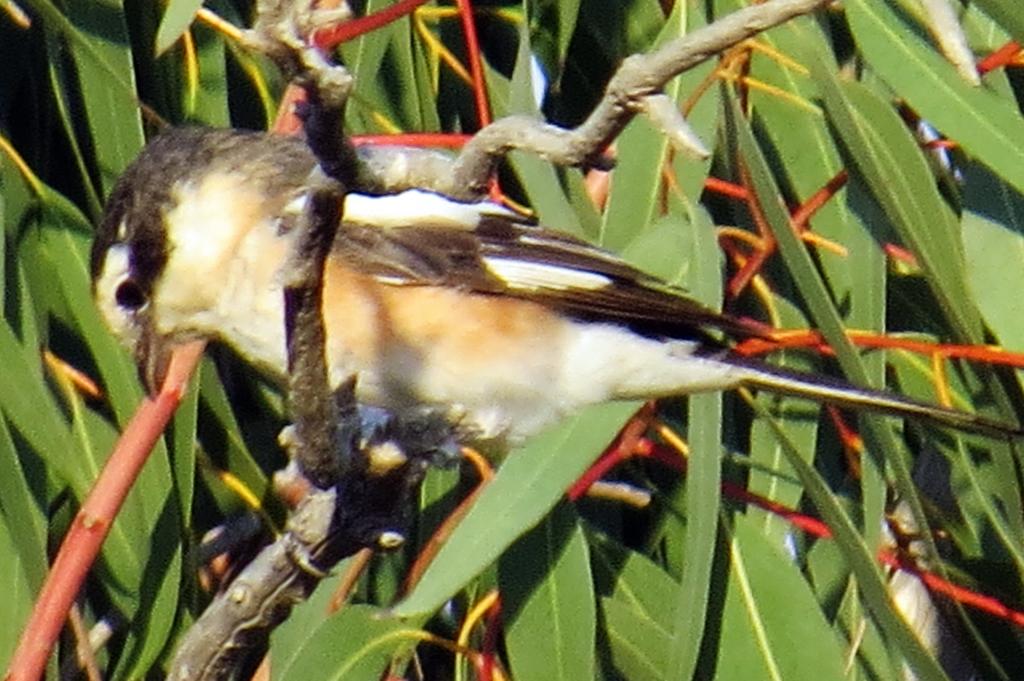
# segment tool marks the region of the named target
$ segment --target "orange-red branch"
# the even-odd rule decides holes
[[[480,47],[476,29],[472,4],[470,0],[456,0],[464,33],[467,55],[471,73],[479,127],[483,128],[491,123],[491,116],[484,78]]]
[[[928,356],[937,354],[948,358],[969,360],[993,364],[1024,368],[1024,353],[1012,352],[996,346],[963,345],[936,343],[905,338],[896,338],[879,334],[859,331],[848,331],[847,336],[853,344],[859,347],[871,349],[892,349],[908,351]],[[824,354],[834,353],[819,332],[811,330],[776,333],[772,338],[750,338],[739,343],[733,350],[749,357],[788,348],[808,348]]]
[[[380,28],[413,12],[420,6],[425,4],[426,0],[399,0],[398,2],[372,14],[356,18],[338,25],[322,29],[314,33],[312,40],[313,44],[320,49],[329,50],[342,43]]]
[[[704,185],[705,189],[713,193],[745,201],[748,197],[748,192],[744,187],[728,181],[709,176],[705,180]]]
[[[1024,629],[1024,613],[1007,606],[997,599],[952,583],[933,573],[923,570],[907,557],[888,550],[879,551],[879,560],[886,565],[912,573],[922,581],[930,592],[946,596],[966,606],[990,614]]]
[[[848,180],[848,174],[845,169],[840,171],[792,213],[792,221],[798,230],[806,229],[812,216],[843,188]]]
[[[201,341],[178,347],[173,356],[167,377],[159,394],[143,401],[128,424],[66,535],[14,653],[6,677],[6,681],[35,681],[43,676],[47,661],[88,572],[96,558],[118,511],[152,450],[175,411],[187,386],[188,381],[201,356],[204,345]]]
[[[452,133],[401,133],[399,134],[369,135],[357,135],[352,137],[353,144],[357,146],[368,145],[399,145],[415,147],[436,147],[458,149],[465,145],[472,137],[471,135]]]
[[[612,445],[608,447],[595,463],[573,484],[567,492],[568,499],[575,501],[582,497],[593,484],[603,478],[611,469],[632,456],[650,456],[654,447],[650,440],[643,437],[649,427],[654,414],[654,403],[646,403],[631,419],[622,430]]]
[[[1004,67],[1014,61],[1022,52],[1022,47],[1017,41],[1010,41],[997,50],[978,62],[977,67],[979,73],[983,74],[996,69]]]

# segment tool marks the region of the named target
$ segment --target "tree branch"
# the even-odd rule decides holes
[[[208,607],[184,639],[175,656],[169,678],[179,681],[223,679],[231,676],[240,658],[264,646],[273,628],[283,620],[295,604],[307,598],[336,562],[364,548],[392,549],[404,543],[403,522],[409,499],[431,464],[456,460],[459,447],[443,414],[418,408],[396,417],[385,411],[355,404],[355,376],[334,393],[330,387],[322,310],[324,267],[342,217],[347,181],[357,180],[346,160],[351,148],[345,139],[332,137],[329,128],[340,121],[345,97],[323,91],[324,83],[306,73],[309,96],[303,117],[308,141],[319,162],[307,180],[307,197],[295,230],[295,242],[285,269],[284,294],[288,371],[288,402],[293,424],[284,440],[300,473],[313,485],[289,517],[284,535],[262,551]]]
[[[644,99],[658,94],[670,79],[756,34],[828,4],[834,0],[771,0],[732,13],[686,36],[677,39],[650,53],[633,55],[625,59],[606,87],[605,96],[586,120],[575,129],[566,129],[525,116],[510,116],[497,121],[478,132],[464,148],[455,162],[450,183],[444,192],[460,198],[475,198],[483,193],[495,164],[513,149],[532,152],[558,165],[579,166],[600,164],[602,152],[621,132],[637,113],[649,108]],[[670,131],[669,135],[686,137],[686,131]]]

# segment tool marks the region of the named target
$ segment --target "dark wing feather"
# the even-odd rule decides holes
[[[646,274],[612,254],[566,234],[501,216],[483,216],[475,229],[425,223],[384,229],[347,223],[340,229],[334,253],[356,268],[385,282],[398,285],[434,285],[455,287],[480,293],[508,295],[538,302],[577,317],[592,321],[618,323],[649,335],[710,340],[709,333],[721,332],[736,339],[760,335],[757,326],[718,313],[686,297],[685,293]],[[519,279],[500,265],[537,265],[541,276]],[[542,275],[546,270],[561,275],[546,282]],[[573,274],[578,274],[582,285],[573,285]]]

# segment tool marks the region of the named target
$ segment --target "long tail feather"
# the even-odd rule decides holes
[[[935,405],[928,404],[892,393],[857,387],[839,380],[803,374],[751,363],[744,367],[743,385],[775,393],[806,398],[854,410],[866,410],[925,420],[940,425],[1002,438],[1024,437],[1024,430],[1017,426],[979,415]]]

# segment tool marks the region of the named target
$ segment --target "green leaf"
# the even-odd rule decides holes
[[[395,609],[395,614],[402,617],[433,611],[489,565],[516,539],[539,522],[609,442],[636,406],[629,404],[607,404],[588,409],[560,426],[532,439],[526,447],[511,454],[434,559],[417,586]]]
[[[721,478],[720,457],[722,402],[720,395],[691,396],[689,407],[689,443],[691,451],[687,466],[685,517],[687,521],[683,542],[684,552],[683,573],[674,598],[675,608],[673,632],[666,678],[687,679],[692,677],[697,663],[706,623],[705,612],[708,606],[714,553],[717,537]]]
[[[168,503],[166,515],[159,522],[150,536],[155,548],[148,558],[139,586],[139,604],[117,674],[119,678],[136,679],[152,668],[167,646],[169,635],[175,622],[180,603],[183,557],[181,541],[180,519],[174,506]]]
[[[154,54],[161,55],[186,32],[194,19],[197,12],[202,6],[202,0],[170,0],[166,3],[166,7],[157,32],[154,47]]]
[[[198,25],[193,30],[197,57],[198,81],[194,88],[182,88],[183,99],[182,106],[185,119],[216,127],[227,127],[231,125],[228,79],[228,68],[224,38],[206,26]],[[178,68],[187,72],[186,66],[182,63]],[[256,67],[252,66],[250,71],[255,71]]]
[[[42,573],[35,572],[35,567],[30,565],[35,560],[21,552],[24,542],[15,540],[21,528],[14,517],[9,517],[4,513],[0,513],[0,574],[5,575],[4,617],[0,618],[0,668],[7,668],[12,653],[19,640],[23,626],[28,618]]]
[[[1011,347],[1019,346],[1024,337],[1024,298],[1020,294],[1024,289],[1024,228],[1024,195],[987,169],[975,163],[967,165],[964,170],[964,212],[961,218],[962,235],[968,276],[972,291],[988,326]]]
[[[200,391],[200,381],[194,377],[176,412],[168,433],[172,477],[174,482],[175,497],[179,505],[178,512],[184,524],[183,535],[187,536],[191,521],[196,472],[197,428]]]
[[[633,238],[647,230],[654,219],[662,191],[662,174],[669,150],[669,144],[664,134],[643,116],[636,116],[615,141],[616,170],[610,175],[610,186],[599,243],[612,251],[619,251]],[[672,15],[674,20],[665,23],[664,32],[671,34],[681,32],[679,17],[683,16],[681,8]],[[679,86],[674,80],[665,93],[671,96],[677,94]]]
[[[334,568],[334,574],[321,582],[306,601],[296,604],[286,620],[271,633],[269,654],[272,662],[271,668],[274,679],[295,678],[309,657],[320,660],[321,644],[311,645],[310,640],[311,634],[316,633],[324,639],[329,639],[330,635],[321,631],[335,631],[338,635],[337,641],[350,641],[352,650],[371,637],[362,638],[360,631],[361,623],[366,620],[386,624],[380,631],[415,632],[420,620],[400,622],[386,620],[380,610],[364,605],[345,605],[342,612],[336,612],[332,602],[340,582],[347,577],[354,561],[350,558],[342,561]],[[387,661],[389,649],[394,656],[416,643],[406,636],[400,635],[380,647],[379,653],[370,653],[371,657]],[[338,621],[349,608],[355,608],[359,613],[342,622]],[[367,662],[368,673],[374,680],[374,662]],[[314,676],[320,679],[326,668],[318,671]],[[375,674],[380,674],[382,668],[377,666]]]
[[[659,681],[667,678],[672,641],[671,636],[648,618],[638,613],[627,605],[613,598],[602,598],[600,603],[604,622],[604,630],[607,637],[607,652],[612,664],[621,677],[633,681]]]
[[[778,436],[783,446],[783,451],[805,488],[808,496],[833,534],[834,540],[842,552],[852,572],[856,576],[863,599],[879,626],[910,664],[920,679],[932,679],[942,681],[947,679],[936,659],[925,650],[914,632],[910,630],[902,616],[894,611],[893,604],[881,575],[873,553],[857,530],[848,514],[840,505],[820,474],[804,460],[779,429]]]
[[[631,122],[617,140],[617,152],[616,171],[611,177],[610,188],[600,242],[602,246],[614,251],[621,250],[631,238],[646,231],[653,221],[661,190],[662,169],[668,152],[668,144],[661,132],[645,119],[638,117]]]
[[[854,163],[901,237],[917,257],[929,284],[958,338],[965,342],[981,342],[980,321],[973,303],[966,295],[967,291],[962,249],[954,216],[939,194],[932,176],[916,143],[892,108],[862,85],[855,83],[841,83],[823,69],[815,67],[812,71],[821,86],[827,112]]]
[[[529,198],[531,206],[547,226],[581,237],[585,236],[579,213],[580,204],[587,208],[582,202],[571,203],[566,196],[558,171],[552,163],[529,153],[515,152],[509,156],[508,162],[515,171]],[[531,68],[532,55],[529,50],[530,44],[528,36],[521,31],[515,66],[509,86],[510,100],[509,105],[511,113],[516,113],[539,116],[539,112],[533,99],[534,77]]]
[[[273,680],[278,681],[307,681],[311,679],[326,681],[377,681],[389,668],[390,661],[403,649],[407,649],[416,643],[417,629],[395,619],[382,619],[379,608],[362,605],[348,605],[339,614],[323,620],[319,625],[303,630],[301,644],[292,651],[290,657],[283,661],[278,658],[273,666]]]
[[[40,504],[35,497],[31,487],[32,481],[45,480],[46,473],[38,463],[20,461],[5,418],[0,418],[0,512],[9,527],[18,529],[8,539],[12,546],[10,554],[18,557],[19,568],[32,592],[38,592],[48,569],[47,552],[46,520]]]
[[[538,49],[555,62],[553,66],[556,72],[548,75],[555,80],[561,77],[561,73],[580,14],[581,0],[529,0],[524,3],[528,18],[530,33],[538,34]],[[552,49],[546,49],[550,44]],[[548,55],[552,50],[554,55]]]
[[[842,158],[834,142],[825,117],[815,102],[820,96],[818,86],[799,65],[814,60],[825,61],[830,69],[835,69],[822,26],[810,17],[803,17],[767,32],[758,38],[795,63],[784,62],[772,55],[756,52],[752,55],[751,76],[764,83],[766,88],[751,89],[750,95],[759,142],[774,172],[781,190],[791,202],[804,202],[826,187],[843,169]],[[814,232],[848,248],[849,254],[844,256],[819,248],[816,254],[819,266],[833,298],[843,306],[843,322],[856,328],[885,329],[885,263],[862,209],[855,201],[854,190],[842,188],[814,214],[809,226]],[[882,359],[879,355],[871,364],[875,378],[881,379]],[[799,323],[794,319],[783,319],[784,323]],[[847,185],[857,183],[854,177]]]
[[[55,458],[50,463],[66,482],[73,484],[80,492],[85,489],[87,482],[78,472],[73,462],[68,460],[76,451],[69,429],[59,416],[60,411],[40,379],[37,368],[31,367],[27,358],[27,354],[6,324],[0,324],[0,359],[4,366],[4,371],[0,372],[0,406],[16,431],[24,438],[35,451]]]
[[[607,596],[634,610],[637,615],[652,622],[661,629],[663,637],[667,640],[670,635],[674,613],[674,596],[678,589],[678,583],[662,568],[645,556],[614,542],[611,538],[595,534],[591,538],[590,554],[596,583],[602,596]]]
[[[670,156],[675,153],[663,132],[644,117],[636,117],[616,140],[616,170],[611,175],[610,188],[600,240],[601,245],[616,251],[620,250],[630,241],[648,230],[661,210],[662,198],[665,188],[663,177]],[[708,73],[702,69],[694,69],[671,81],[664,92],[682,107],[692,91],[697,89]],[[712,132],[717,120],[718,109],[712,99],[699,109],[699,114],[693,118],[694,132],[705,139],[708,147],[715,141]],[[657,42],[667,41],[686,34],[689,12],[685,3],[679,3],[666,22]],[[697,168],[685,174],[686,184],[681,186],[685,196],[693,200],[700,192],[700,186],[711,163],[686,160]]]
[[[408,21],[399,21],[382,28],[368,35],[364,35],[342,45],[341,52],[343,60],[353,75],[355,86],[352,105],[347,107],[346,120],[346,128],[350,133],[363,132],[380,132],[380,126],[372,122],[374,113],[390,112],[391,107],[377,77],[380,72],[391,37],[396,34],[408,33]],[[393,4],[388,0],[369,0],[364,7],[364,14],[371,14]],[[401,122],[393,115],[390,119],[401,127]],[[408,73],[398,76],[406,81]]]
[[[738,516],[730,546],[730,571],[722,623],[717,672],[720,679],[750,678],[773,679],[807,678],[808,670],[813,669],[813,679],[847,679],[843,662],[847,653],[840,645],[797,565],[782,552],[783,546],[768,543],[753,521]]]
[[[109,193],[118,172],[134,159],[144,142],[139,108],[134,89],[134,68],[127,28],[119,2],[103,5],[92,3],[69,3],[63,34],[70,39],[70,53],[75,62],[81,83],[104,83],[104,87],[81,87],[78,92],[84,104],[86,123],[89,127],[95,150],[94,164],[100,180],[100,193],[105,196]],[[116,74],[116,80],[109,77],[110,73]],[[73,87],[72,83],[65,83],[64,87]]]
[[[1019,191],[1024,191],[1024,123],[1015,100],[1000,96],[985,88],[969,86],[956,72],[896,11],[892,3],[882,0],[852,0],[846,8],[851,27],[858,45],[871,67],[922,116],[944,134],[953,139],[977,160],[987,165]],[[1015,14],[1022,15],[1018,6]]]
[[[687,522],[681,540],[682,555],[673,557],[683,565],[679,586],[673,598],[675,612],[667,678],[690,678],[696,669],[707,618],[702,616],[708,608],[712,578],[712,567],[717,535],[720,503],[722,422],[723,418],[722,395],[712,394],[690,396],[688,408],[688,433],[691,455],[687,467],[684,516]],[[720,261],[714,227],[705,211],[698,208],[690,212],[692,223],[688,233],[692,242],[692,272],[689,282],[696,299],[714,308],[718,306],[722,294]]]
[[[990,16],[994,19],[1008,32],[1013,35],[1016,41],[1024,44],[1024,16],[1020,11],[1020,7],[1016,0],[975,0],[974,4],[980,7]]]
[[[214,362],[204,358],[199,379],[200,394],[198,407],[198,435],[204,444],[204,452],[216,467],[229,471],[241,483],[258,498],[264,498],[267,494],[269,483],[267,474],[256,459],[244,436],[227,395],[224,384],[220,380]],[[222,499],[219,493],[216,497],[225,510],[237,510],[240,502],[233,492]],[[266,444],[265,449],[271,449],[274,445]],[[219,486],[214,492],[218,493],[222,491]],[[205,472],[210,466],[200,468]]]
[[[595,671],[595,602],[587,546],[575,515],[564,501],[535,528],[510,547],[499,562],[499,575],[508,654],[515,678],[524,681],[593,678]]]

